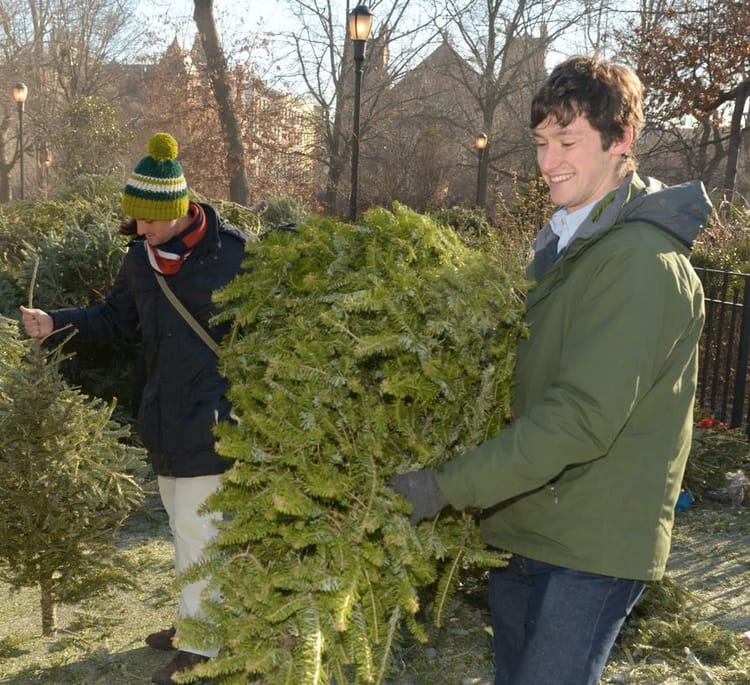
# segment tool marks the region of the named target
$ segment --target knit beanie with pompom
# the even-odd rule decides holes
[[[148,143],[148,156],[142,158],[127,181],[123,191],[122,204],[123,213],[132,218],[156,221],[177,219],[186,215],[189,207],[189,201],[187,185],[180,162],[176,159],[178,151],[177,141],[168,132],[158,132],[151,137]]]

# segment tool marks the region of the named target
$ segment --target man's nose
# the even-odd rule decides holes
[[[550,170],[554,170],[559,165],[561,158],[560,152],[553,146],[547,145],[542,148],[537,148],[537,160],[540,171],[544,172]]]

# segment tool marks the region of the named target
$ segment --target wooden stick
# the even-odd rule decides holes
[[[28,308],[31,309],[33,308],[33,304],[35,284],[37,276],[39,264],[39,257],[37,256],[35,260],[34,266],[31,279],[29,286],[28,297]]]

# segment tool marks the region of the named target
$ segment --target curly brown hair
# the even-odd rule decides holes
[[[603,60],[597,57],[575,56],[556,66],[532,100],[529,128],[534,129],[551,116],[560,126],[567,126],[579,115],[585,116],[591,126],[600,133],[604,150],[609,149],[613,142],[622,139],[628,126],[633,128],[633,141],[637,139],[643,127],[643,86],[635,71],[628,67]],[[635,169],[636,163],[632,148],[624,155],[627,168]]]

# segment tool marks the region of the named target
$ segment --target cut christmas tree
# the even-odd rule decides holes
[[[473,515],[447,510],[434,520],[413,527],[408,520],[409,505],[386,485],[393,474],[427,466],[436,467],[495,433],[510,417],[510,393],[517,338],[525,334],[522,297],[525,284],[518,266],[507,267],[497,254],[464,246],[452,230],[396,204],[393,210],[371,210],[357,226],[326,219],[313,220],[292,231],[276,231],[248,247],[248,270],[217,295],[223,318],[232,322],[232,333],[222,346],[221,366],[230,383],[237,424],[218,427],[219,451],[234,463],[209,506],[226,514],[210,559],[183,578],[210,577],[222,600],[208,605],[209,621],[183,621],[180,629],[194,641],[221,645],[220,657],[201,665],[189,679],[201,674],[215,677],[217,683],[315,684],[383,683],[391,666],[394,646],[405,628],[424,640],[418,597],[427,590],[435,596],[431,619],[440,626],[461,568],[504,564],[505,557],[484,548]]]
[[[17,322],[0,317],[0,503],[0,579],[14,587],[39,587],[41,595],[42,629],[45,636],[56,632],[56,607],[59,602],[74,602],[132,579],[118,559],[117,533],[130,512],[141,505],[143,493],[132,471],[144,457],[144,451],[127,445],[128,429],[112,420],[114,405],[85,395],[65,382],[59,372],[60,348],[46,352],[38,343],[19,339]]]

